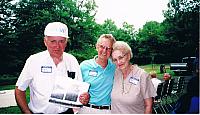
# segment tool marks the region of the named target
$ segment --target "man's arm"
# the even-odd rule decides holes
[[[16,101],[22,112],[23,113],[27,114],[31,114],[32,113],[29,108],[26,100],[26,92],[24,91],[19,90],[17,86],[15,89],[15,97]]]

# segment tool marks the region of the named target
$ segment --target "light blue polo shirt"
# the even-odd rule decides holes
[[[96,63],[95,58],[92,59],[83,61],[80,65],[83,81],[86,82],[90,84],[89,92],[90,96],[90,100],[89,102],[90,104],[94,104],[99,106],[104,105],[110,105],[111,103],[111,94],[113,83],[115,70],[116,66],[112,63],[111,59],[108,60],[108,64],[104,70],[100,65]]]

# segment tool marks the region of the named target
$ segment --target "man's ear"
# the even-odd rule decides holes
[[[47,42],[46,44],[47,41],[47,38],[45,36],[44,38],[44,42],[45,46],[47,46]]]
[[[95,47],[96,47],[96,51],[98,51],[98,44],[96,44]]]

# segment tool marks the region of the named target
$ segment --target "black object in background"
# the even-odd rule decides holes
[[[75,72],[71,72],[67,71],[68,77],[72,78],[73,80],[75,77]]]

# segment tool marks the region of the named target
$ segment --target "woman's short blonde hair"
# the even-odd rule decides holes
[[[116,41],[113,45],[113,51],[118,50],[122,51],[125,55],[125,53],[130,53],[132,59],[133,56],[131,47],[125,42],[123,41]]]

